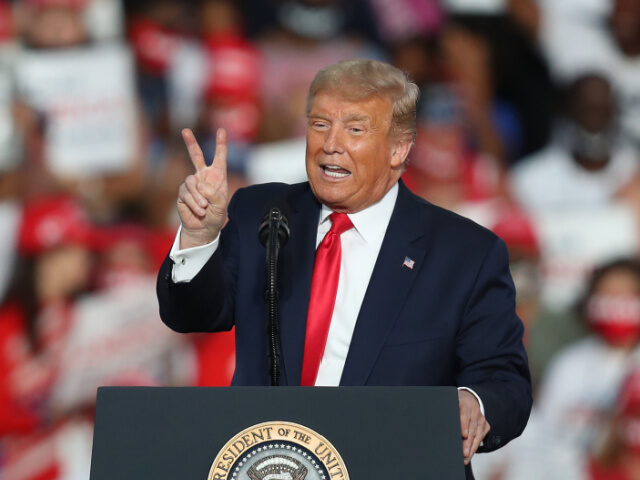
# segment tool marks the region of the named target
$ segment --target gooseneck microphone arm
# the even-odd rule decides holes
[[[273,206],[267,212],[259,229],[259,239],[266,248],[267,277],[266,282],[265,297],[268,308],[268,354],[270,358],[270,377],[272,386],[279,386],[280,370],[280,337],[278,315],[278,261],[279,251],[287,242],[290,232],[287,219],[278,206]]]

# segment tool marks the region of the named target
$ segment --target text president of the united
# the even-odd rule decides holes
[[[174,244],[159,273],[158,292],[162,321],[180,332],[227,330],[236,326],[236,365],[234,385],[269,385],[266,327],[264,250],[256,234],[267,204],[276,197],[284,200],[291,208],[289,219],[291,238],[281,252],[279,294],[283,385],[417,385],[458,387],[465,464],[478,449],[492,451],[520,434],[526,424],[532,403],[526,355],[522,343],[523,327],[515,312],[515,294],[504,243],[490,232],[468,220],[416,197],[399,180],[416,134],[416,106],[419,90],[401,71],[388,64],[370,60],[349,60],[322,69],[313,81],[309,91],[306,166],[309,182],[293,185],[270,183],[239,190],[229,202],[226,175],[226,132],[218,130],[215,159],[208,166],[192,132],[186,128],[182,133],[196,171],[179,188],[177,208],[182,223]],[[338,258],[338,271],[327,265]]]

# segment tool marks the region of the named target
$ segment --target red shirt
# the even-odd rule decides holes
[[[41,345],[38,352],[34,352],[28,340],[23,310],[17,305],[10,304],[0,308],[0,381],[0,435],[15,433],[27,433],[35,430],[42,422],[43,408],[54,383],[57,372],[58,358],[70,322],[67,307],[51,306],[41,309],[38,329]]]
[[[588,468],[589,470],[589,480],[631,480],[629,476],[622,469],[614,467],[610,467],[608,468],[597,464],[594,459],[590,459]]]

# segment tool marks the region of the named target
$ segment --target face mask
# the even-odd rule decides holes
[[[618,297],[610,295],[595,295],[588,301],[587,308],[587,319],[592,328],[608,343],[615,345],[624,344],[640,338],[640,298]]]
[[[338,5],[314,6],[309,6],[296,2],[287,2],[278,9],[278,18],[282,26],[302,37],[317,40],[324,40],[338,35],[343,26],[344,20],[343,15]]]
[[[634,451],[636,455],[640,456],[640,418],[633,418],[629,419],[622,424],[620,428],[620,432],[622,440],[627,447]]]
[[[615,140],[615,130],[611,128],[601,132],[594,133],[586,130],[574,122],[568,122],[563,125],[561,137],[566,148],[572,153],[594,164],[599,164],[607,161],[611,154]]]

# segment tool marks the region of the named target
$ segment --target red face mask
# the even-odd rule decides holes
[[[614,345],[625,344],[640,339],[640,298],[632,297],[622,297],[610,295],[595,295],[587,302],[587,319],[592,328],[608,343]]]

